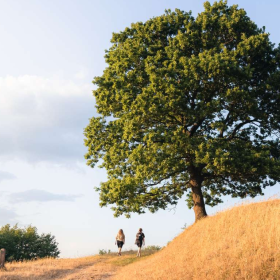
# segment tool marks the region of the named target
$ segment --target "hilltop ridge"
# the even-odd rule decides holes
[[[159,252],[145,260],[128,266],[118,272],[113,280],[131,280],[148,279],[173,280],[190,279],[194,280],[203,279],[213,279],[217,280],[224,279],[228,280],[235,279],[273,280],[280,279],[280,200],[276,199],[263,202],[249,204],[238,206],[226,211],[221,212],[214,216],[210,216],[202,220],[187,228],[183,233],[178,236],[165,248]]]

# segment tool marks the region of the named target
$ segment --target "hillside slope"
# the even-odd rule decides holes
[[[195,280],[202,279],[225,280],[238,279],[245,279],[264,280],[280,279],[280,199],[239,206],[218,214],[212,217],[208,217],[189,227],[181,234],[177,237],[165,248],[159,252],[145,260],[128,266],[119,271],[113,279],[124,280],[144,279],[173,280],[190,279]]]

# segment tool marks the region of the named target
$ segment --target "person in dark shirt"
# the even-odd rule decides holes
[[[139,228],[139,230],[136,235],[136,238],[135,243],[138,247],[137,257],[141,257],[141,251],[142,245],[145,245],[145,236],[143,232],[142,228]]]

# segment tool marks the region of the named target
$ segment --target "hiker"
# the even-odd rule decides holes
[[[141,249],[142,245],[145,245],[145,236],[143,232],[142,228],[139,228],[139,230],[137,234],[136,235],[136,239],[135,243],[138,247],[137,257],[141,257]]]
[[[116,240],[115,244],[117,244],[118,248],[118,256],[121,256],[121,252],[122,248],[125,243],[125,236],[122,229],[121,228],[118,232],[117,237],[116,235]]]

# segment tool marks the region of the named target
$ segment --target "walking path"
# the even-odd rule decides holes
[[[116,253],[73,259],[46,259],[34,261],[11,263],[6,263],[6,270],[0,270],[0,280],[108,280],[117,273],[120,268],[133,262],[138,261],[154,253],[156,251],[143,250],[143,258],[136,258],[136,251],[130,251],[124,252],[122,256],[118,257]]]

